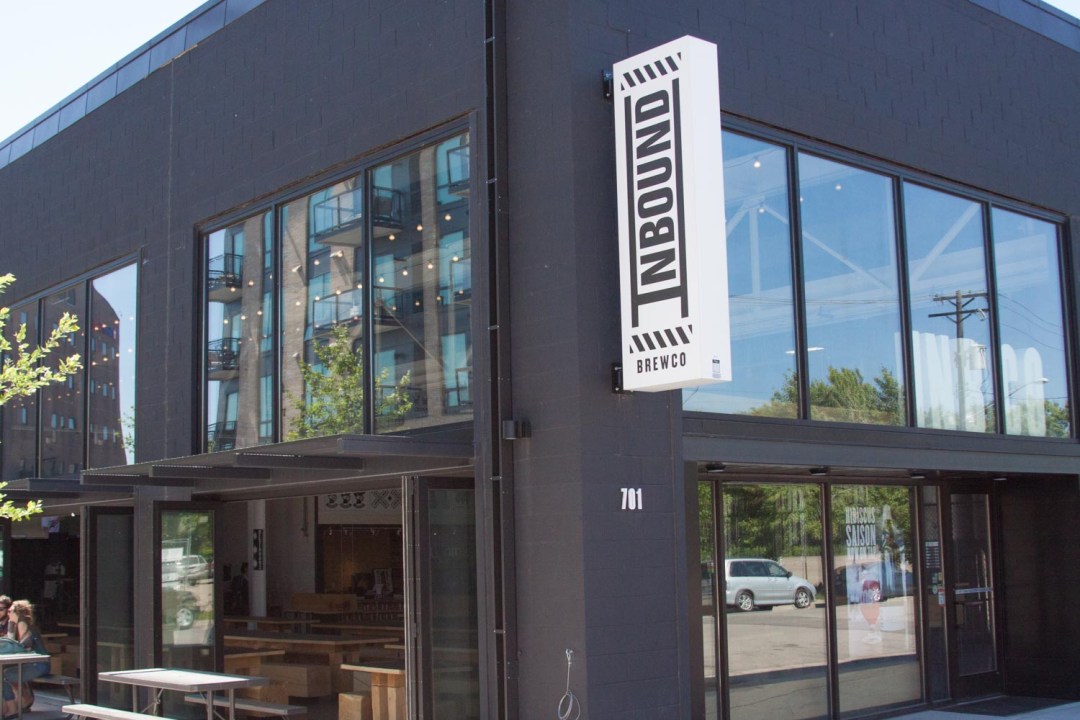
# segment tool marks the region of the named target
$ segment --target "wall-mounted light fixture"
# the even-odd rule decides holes
[[[708,474],[721,474],[726,471],[726,467],[723,463],[717,462],[712,463],[707,463],[705,466],[705,472]]]
[[[819,466],[817,467],[813,467],[808,470],[809,474],[813,476],[823,476],[828,474],[829,468],[825,466]]]

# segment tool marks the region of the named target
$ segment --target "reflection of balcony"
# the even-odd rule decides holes
[[[234,449],[236,444],[237,424],[235,420],[215,423],[208,425],[207,430],[207,451],[211,452],[229,450]]]
[[[392,415],[398,404],[393,401],[395,394],[399,396],[404,395],[411,403],[411,407],[404,417],[426,416],[428,411],[427,394],[425,388],[412,386],[401,388],[391,383],[381,384],[377,383],[375,389],[376,413],[385,420],[386,416]]]
[[[243,256],[239,254],[226,253],[210,259],[207,264],[207,287],[209,299],[216,302],[230,302],[242,286],[242,268]]]
[[[341,323],[357,323],[363,316],[363,291],[359,289],[354,289],[317,300],[313,302],[313,325],[316,330],[328,328]]]
[[[372,221],[376,236],[384,236],[393,231],[400,231],[403,227],[404,192],[391,188],[375,186],[372,190]]]
[[[236,378],[239,374],[238,364],[241,340],[237,338],[223,338],[207,342],[207,374],[209,380],[227,380]]]
[[[447,189],[450,193],[458,195],[465,195],[469,194],[470,176],[469,160],[470,162],[469,145],[465,145],[447,149],[446,154],[448,177],[448,185]]]
[[[374,293],[374,306],[372,315],[376,324],[400,324],[401,318],[415,313],[422,312],[423,298],[423,288],[409,288],[403,289],[390,286],[376,286]]]
[[[316,204],[312,209],[313,237],[314,242],[326,245],[354,247],[360,247],[363,242],[363,231],[362,190],[358,188],[345,191]]]

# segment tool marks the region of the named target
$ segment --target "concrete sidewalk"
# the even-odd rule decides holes
[[[1080,720],[1080,702],[1068,702],[1050,705],[1059,701],[1012,697],[1003,697],[951,706],[947,709],[938,709],[921,711],[894,717],[897,720],[1000,720],[1000,718],[1009,718],[1013,720]]]

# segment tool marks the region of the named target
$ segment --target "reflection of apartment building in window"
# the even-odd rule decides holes
[[[1073,415],[1080,396],[1079,150],[1071,123],[1080,115],[1080,26],[1033,0],[777,1],[405,0],[386,2],[212,0],[0,147],[0,271],[17,274],[12,317],[43,337],[63,310],[77,314],[82,329],[61,348],[86,358],[78,376],[3,408],[0,463],[17,499],[43,493],[51,515],[81,514],[85,601],[83,687],[89,699],[119,706],[131,702],[92,674],[142,663],[224,670],[233,662],[226,609],[286,624],[304,612],[393,634],[364,660],[388,660],[365,698],[335,655],[333,679],[302,701],[315,718],[376,701],[400,718],[548,718],[568,678],[588,717],[753,720],[878,717],[999,693],[1077,698],[1080,634],[1059,610],[1080,584],[1066,569],[1080,561],[1080,444]],[[732,360],[730,381],[626,393],[620,360],[663,370],[721,314]],[[719,91],[719,119],[691,127],[674,120],[700,103],[693,46]],[[623,338],[623,269],[671,327],[635,329],[632,301]],[[717,291],[700,321],[683,322],[694,290]],[[689,34],[686,51],[636,56]],[[679,169],[715,172],[707,183],[680,182]],[[46,203],[62,176],[67,202]],[[645,124],[616,140],[626,116]],[[182,718],[181,697],[161,714]],[[635,179],[620,190],[617,167]]]
[[[0,452],[7,477],[36,478],[76,478],[84,468],[122,465],[134,459],[136,333],[135,266],[127,265],[55,291],[46,292],[38,299],[19,305],[10,321],[11,333],[24,324],[31,344],[43,343],[66,313],[76,317],[78,331],[62,338],[48,362],[55,364],[62,357],[77,354],[81,357],[82,369],[61,383],[49,385],[29,397],[15,399],[5,407],[2,416],[3,435]]]

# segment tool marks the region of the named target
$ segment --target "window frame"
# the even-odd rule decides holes
[[[798,418],[760,417],[747,414],[722,413],[682,409],[685,418],[719,418],[766,424],[812,424],[833,427],[883,428],[947,435],[972,434],[989,438],[1009,438],[1053,442],[1074,442],[1080,435],[1077,414],[1080,373],[1078,366],[1076,291],[1070,272],[1074,259],[1070,252],[1070,227],[1068,217],[1061,213],[947,179],[898,163],[888,161],[776,128],[763,126],[745,118],[724,114],[722,131],[778,145],[787,151],[791,166],[788,174],[789,192],[792,207],[790,240],[791,246],[793,295],[795,308],[796,369],[798,376]],[[907,183],[950,194],[980,204],[984,225],[984,253],[987,259],[987,289],[996,317],[997,299],[996,266],[994,262],[992,216],[996,208],[1052,224],[1055,229],[1063,339],[1067,406],[1071,412],[1068,437],[1013,435],[1006,433],[1002,401],[995,402],[995,431],[978,433],[918,426],[913,388],[914,376],[906,237],[903,189]],[[904,374],[901,408],[905,415],[903,424],[894,426],[810,419],[805,283],[803,266],[802,219],[799,209],[798,157],[801,152],[883,175],[891,181],[894,195],[895,249],[898,265],[902,351],[900,368]],[[996,318],[992,330],[994,373],[997,397],[1002,398],[1000,343]]]
[[[478,148],[479,129],[470,116],[463,116],[418,134],[408,140],[337,165],[309,180],[266,195],[261,201],[230,210],[196,224],[194,228],[198,307],[195,334],[199,349],[193,356],[198,409],[193,420],[192,448],[197,453],[207,452],[208,375],[205,353],[208,334],[207,239],[210,234],[263,213],[270,213],[273,236],[272,272],[276,279],[272,289],[271,347],[272,366],[272,435],[267,445],[283,442],[283,345],[280,340],[281,334],[283,291],[282,242],[285,207],[352,178],[360,178],[365,206],[362,224],[364,235],[364,258],[358,266],[364,274],[364,299],[367,304],[362,337],[365,380],[364,434],[375,433],[374,402],[372,367],[374,289],[370,280],[373,276],[375,259],[372,240],[372,200],[374,170],[427,147],[435,146],[460,135],[468,135],[470,147]],[[474,153],[469,165],[471,189],[468,202],[468,239],[474,255],[480,225],[477,220],[481,204],[476,183],[477,160]],[[471,425],[474,419],[473,414],[458,422],[448,423],[439,427]],[[469,328],[476,343],[475,313]]]
[[[134,267],[136,302],[142,297],[141,286],[142,251],[125,255],[86,271],[64,282],[22,297],[9,305],[13,310],[32,303],[35,309],[37,333],[36,338],[26,338],[33,345],[39,345],[48,337],[42,323],[43,311],[42,302],[48,297],[70,290],[81,294],[85,315],[78,330],[83,333],[83,339],[76,349],[84,363],[78,374],[82,381],[82,396],[79,404],[78,415],[66,419],[54,413],[48,421],[42,411],[42,389],[36,390],[32,396],[37,407],[35,427],[34,478],[41,478],[43,446],[42,435],[47,426],[60,430],[62,421],[65,430],[70,421],[75,422],[77,431],[81,433],[81,470],[89,469],[90,448],[93,441],[90,431],[90,400],[92,393],[90,389],[90,364],[92,333],[89,328],[92,309],[93,281],[129,266]],[[134,405],[136,421],[138,417],[140,391],[136,380]],[[138,337],[141,311],[137,311],[135,322],[135,336]],[[136,351],[136,379],[139,376],[139,359]],[[65,479],[67,474],[49,477]],[[5,450],[0,442],[0,458]],[[0,415],[8,411],[4,408],[0,408]]]

